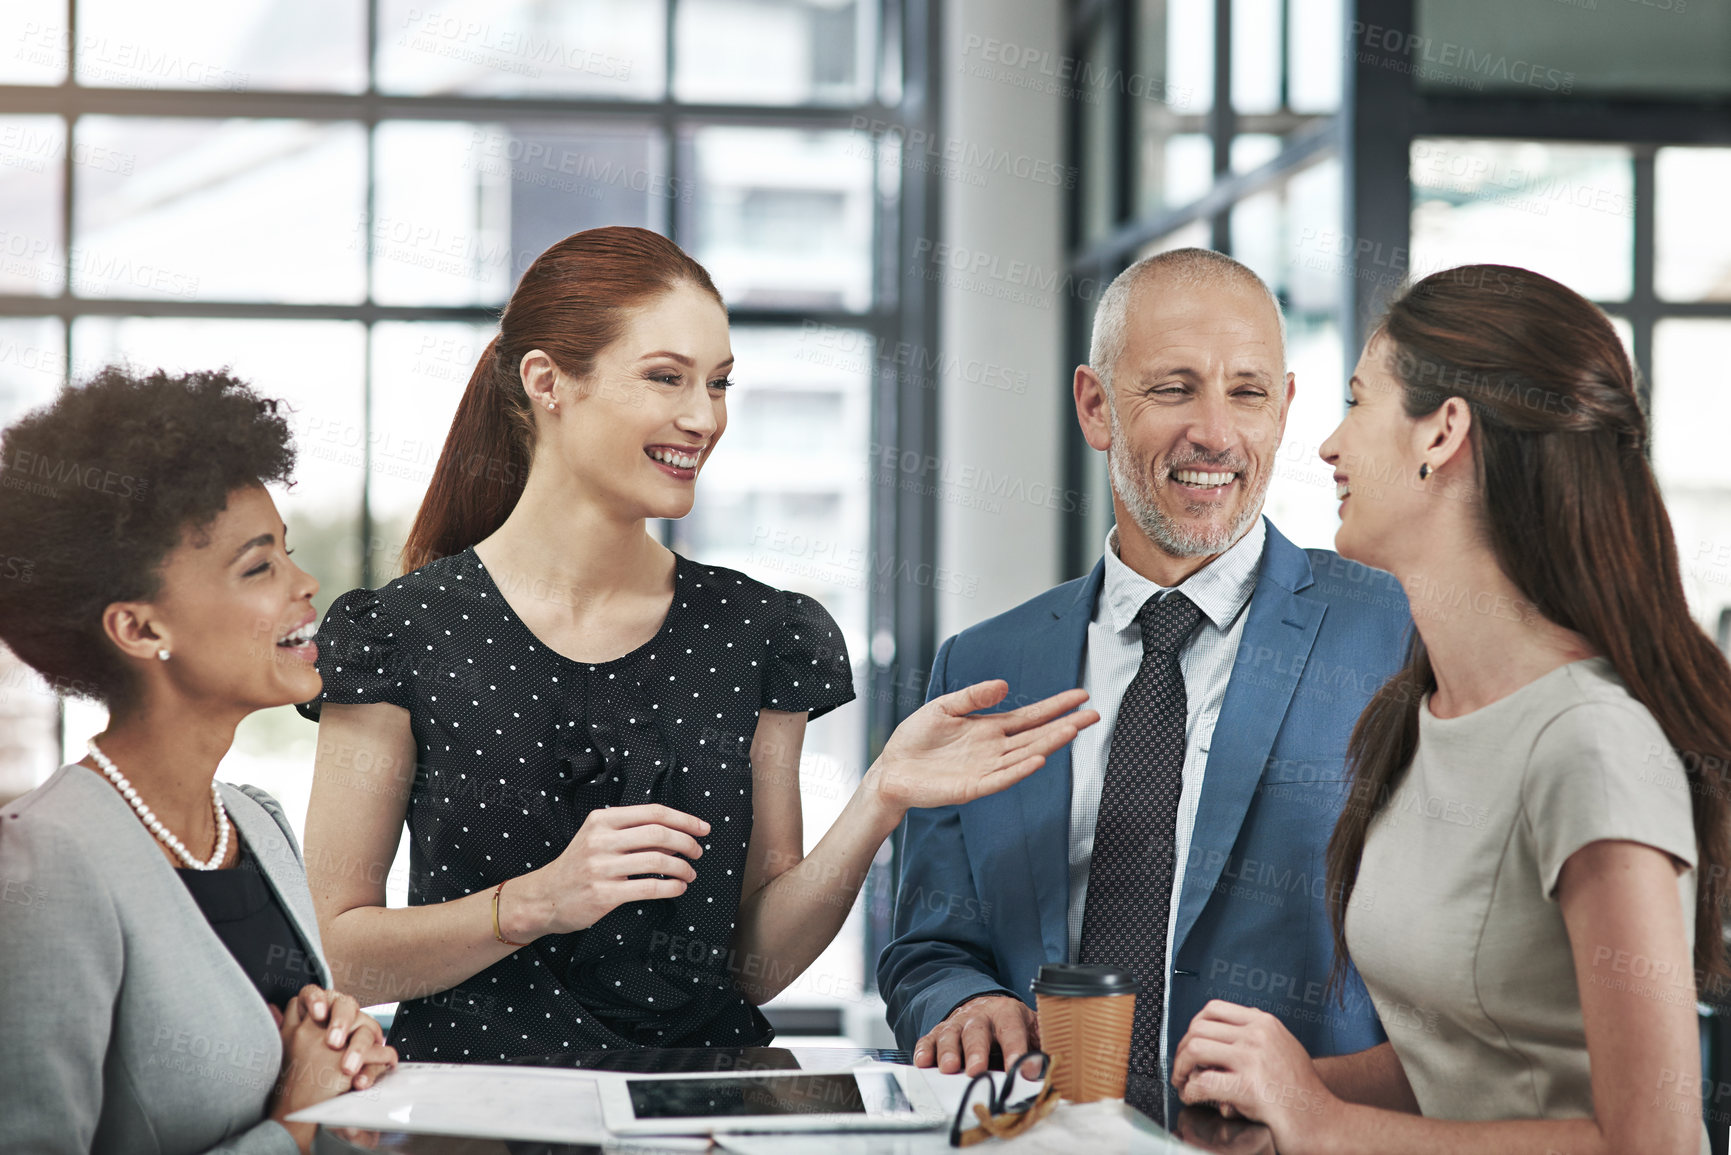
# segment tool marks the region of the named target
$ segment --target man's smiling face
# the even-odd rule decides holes
[[[1294,382],[1284,371],[1279,318],[1267,296],[1255,285],[1217,277],[1179,287],[1163,284],[1164,274],[1154,273],[1135,289],[1128,303],[1123,350],[1112,370],[1109,394],[1110,443],[1108,457],[1113,491],[1121,510],[1156,547],[1173,558],[1215,556],[1230,547],[1260,513],[1283,431]]]

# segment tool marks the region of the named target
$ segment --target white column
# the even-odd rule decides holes
[[[944,175],[941,236],[930,241],[926,271],[939,279],[941,347],[935,372],[940,381],[942,478],[938,518],[938,630],[940,638],[1028,599],[1059,579],[1060,511],[1071,497],[1062,492],[1060,446],[1074,412],[1068,400],[1070,369],[1061,359],[1066,287],[1063,266],[1064,199],[1074,179],[1064,163],[1063,137],[1066,100],[1053,92],[1063,56],[1064,5],[1058,0],[947,0],[941,57],[943,120],[941,138],[911,152],[907,162],[939,165]]]

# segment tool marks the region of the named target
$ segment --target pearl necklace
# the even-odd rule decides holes
[[[88,751],[103,773],[131,806],[145,826],[188,867],[199,870],[214,870],[225,860],[229,841],[229,825],[219,789],[214,779],[212,783],[213,808],[218,830],[218,840],[213,856],[203,863],[193,857],[182,842],[164,826],[113,762],[100,750],[92,738],[88,743]]]

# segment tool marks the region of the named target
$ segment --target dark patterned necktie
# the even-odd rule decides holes
[[[1153,595],[1137,613],[1143,644],[1143,661],[1122,698],[1110,744],[1088,876],[1078,961],[1127,967],[1138,978],[1126,1101],[1163,1125],[1165,1101],[1159,1052],[1165,995],[1167,933],[1175,871],[1175,829],[1185,755],[1187,700],[1178,654],[1201,619],[1201,610],[1183,594]]]

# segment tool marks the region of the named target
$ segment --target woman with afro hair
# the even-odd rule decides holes
[[[27,562],[0,584],[0,639],[59,692],[104,703],[111,719],[82,760],[62,767],[38,788],[0,809],[0,877],[13,901],[0,902],[0,1150],[42,1152],[307,1152],[313,1126],[283,1122],[289,1114],[374,1080],[397,1061],[376,1022],[330,985],[299,849],[280,808],[264,791],[214,781],[239,722],[253,711],[307,700],[321,691],[312,638],[318,582],[290,560],[285,528],[265,484],[289,481],[295,454],[277,405],[223,372],[138,376],[112,366],[11,427],[0,441],[0,542]]]

